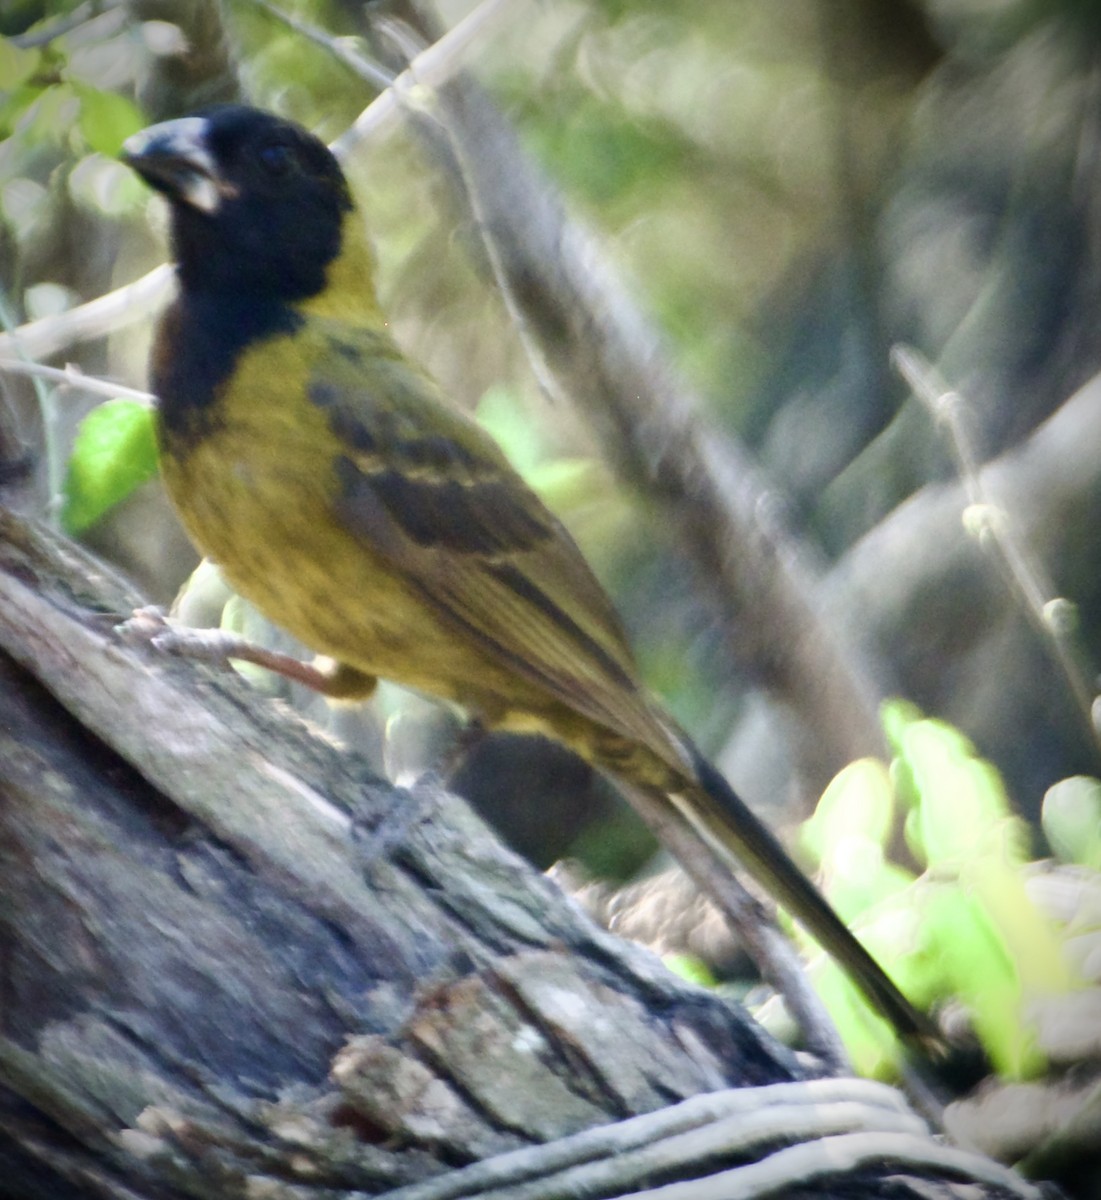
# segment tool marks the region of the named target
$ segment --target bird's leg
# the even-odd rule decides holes
[[[191,628],[174,622],[160,608],[149,606],[135,610],[129,619],[115,628],[126,639],[146,642],[161,651],[226,667],[234,660],[251,663],[278,674],[335,700],[355,701],[368,699],[375,689],[376,679],[348,665],[320,656],[309,663],[292,655],[269,649],[225,630]]]

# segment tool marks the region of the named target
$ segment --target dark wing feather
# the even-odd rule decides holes
[[[341,493],[336,512],[346,528],[384,554],[458,636],[474,639],[499,661],[573,709],[610,728],[651,744],[663,735],[638,687],[633,659],[612,606],[567,532],[521,479],[489,435],[463,413],[447,403],[431,380],[412,367],[383,334],[342,328],[328,332],[331,348],[316,361],[309,392],[345,449],[336,466]]]

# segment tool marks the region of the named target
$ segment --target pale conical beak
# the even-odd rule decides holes
[[[149,185],[166,196],[170,201],[182,203],[208,214],[215,213],[230,190],[219,177],[218,167],[207,145],[208,122],[204,117],[191,116],[157,124],[131,136],[123,145],[120,157],[144,178]]]

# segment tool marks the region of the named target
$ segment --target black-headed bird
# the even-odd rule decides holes
[[[327,146],[301,127],[255,108],[231,105],[152,127],[127,141],[123,158],[169,202],[179,293],[158,323],[151,369],[164,483],[196,547],[218,563],[232,586],[270,618],[333,663],[326,673],[303,667],[304,677],[333,697],[367,697],[379,676],[456,703],[490,727],[543,733],[567,745],[592,764],[676,808],[726,854],[733,854],[838,960],[905,1039],[925,1039],[931,1029],[786,854],[780,844],[644,688],[614,608],[567,531],[516,472],[492,438],[401,351],[389,334],[374,293],[372,252],[343,172]]]

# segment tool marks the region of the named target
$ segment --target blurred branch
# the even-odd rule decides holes
[[[0,358],[0,371],[42,379],[66,386],[77,387],[85,391],[111,398],[129,398],[150,405],[156,401],[152,394],[86,374],[81,368],[72,364],[60,369],[37,363]]]
[[[968,505],[967,486],[957,482],[931,484],[905,501],[847,552],[822,585],[822,604],[844,612],[859,612],[870,638],[889,642],[910,687],[922,661],[935,661],[942,676],[947,662],[958,690],[962,649],[938,645],[941,640],[964,637],[969,650],[1000,625],[1002,615],[988,598],[990,569],[960,521]],[[981,494],[1006,499],[1016,515],[1017,537],[1026,545],[1045,545],[1054,559],[1069,552],[1068,540],[1074,537],[1073,550],[1082,554],[1082,530],[1094,535],[1097,497],[1101,494],[1101,377],[1095,377],[1069,399],[1022,444],[979,467],[976,476]],[[1007,607],[1011,596],[1001,588]],[[930,597],[939,598],[932,613]],[[1096,751],[1096,737],[1088,743]]]
[[[145,319],[166,300],[173,285],[174,274],[171,265],[163,264],[138,280],[72,309],[21,325],[9,333],[0,333],[0,357],[11,359],[19,355],[27,359],[39,360],[57,355],[76,343],[101,337]]]
[[[463,1200],[514,1195],[510,1190],[526,1184],[525,1195],[621,1195],[627,1200],[658,1195],[650,1191],[625,1193],[622,1189],[656,1177],[668,1176],[687,1162],[735,1157],[752,1161],[703,1180],[660,1188],[663,1200],[696,1200],[735,1196],[742,1200],[796,1193],[819,1182],[844,1175],[854,1158],[869,1160],[876,1154],[916,1174],[947,1167],[960,1177],[1005,1187],[1012,1196],[1037,1198],[1040,1191],[1002,1167],[969,1153],[937,1146],[926,1137],[921,1123],[897,1105],[897,1097],[879,1084],[850,1081],[815,1081],[804,1084],[767,1086],[701,1096],[659,1112],[565,1138],[553,1144],[516,1151],[389,1194],[387,1200]]]
[[[424,47],[396,76],[391,87],[379,97],[331,147],[339,157],[349,154],[360,141],[389,127],[399,116],[408,114],[414,95],[427,96],[425,89],[441,88],[463,67],[471,51],[480,46],[488,31],[507,14],[514,17],[516,10],[515,0],[484,0],[449,30]]]
[[[16,484],[24,484],[34,472],[35,457],[20,435],[17,426],[12,408],[2,390],[0,390],[0,489],[6,489]]]
[[[33,477],[37,457],[32,447],[23,438],[15,403],[7,386],[0,383],[0,486],[6,503],[13,504],[14,488],[27,486]],[[12,321],[10,309],[7,299],[0,288],[0,324],[7,328],[11,327]]]
[[[1063,677],[1090,737],[1101,750],[1101,706],[1095,684],[1096,673],[1088,668],[1084,651],[1075,636],[1077,625],[1073,603],[1056,595],[1055,587],[1039,558],[1031,551],[1004,503],[991,498],[965,424],[966,401],[941,378],[933,366],[912,347],[899,345],[892,352],[892,363],[939,427],[945,431],[963,487],[966,504],[961,514],[964,527],[991,556]]]
[[[152,120],[162,120],[209,104],[238,101],[242,96],[233,49],[223,19],[222,7],[218,0],[126,0],[126,7],[135,22],[157,21],[174,26],[180,31],[179,45],[168,52],[151,55],[150,67],[138,90],[139,101]]]
[[[877,688],[838,626],[829,624],[814,605],[812,575],[801,548],[782,525],[780,498],[772,492],[743,448],[708,426],[703,404],[673,369],[665,346],[591,236],[566,216],[552,184],[534,168],[513,133],[477,86],[465,78],[440,87],[426,117],[411,112],[415,127],[441,158],[456,160],[451,182],[467,191],[466,206],[488,246],[487,262],[498,274],[528,342],[594,428],[609,459],[630,482],[656,504],[700,569],[736,658],[798,714],[828,774],[852,759],[882,750]]]
[[[381,91],[393,84],[393,75],[375,64],[361,54],[351,38],[334,36],[314,25],[283,9],[269,0],[243,0],[249,4],[260,9],[293,31],[318,45],[365,82]]]

